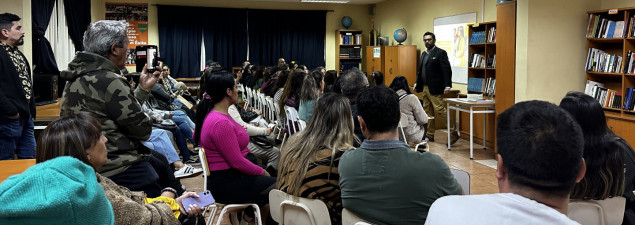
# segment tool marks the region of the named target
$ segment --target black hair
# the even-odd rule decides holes
[[[319,70],[313,70],[315,71],[311,72],[311,76],[312,76],[315,82],[317,88],[318,86],[318,89],[320,85],[324,78],[324,77],[323,73]]]
[[[349,69],[346,73],[340,76],[339,86],[341,89],[341,93],[350,99],[355,99],[360,90],[367,86],[368,86],[368,81],[363,73],[357,68],[353,67],[353,68]]]
[[[405,91],[408,94],[412,94],[409,87],[408,82],[406,78],[402,76],[399,76],[395,77],[389,87],[396,92],[396,91],[400,90],[400,89]]]
[[[328,92],[333,91],[333,87],[336,79],[337,79],[337,71],[333,70],[327,70],[324,77],[325,87],[325,92]],[[341,94],[341,91],[340,92]]]
[[[212,99],[210,100],[202,97],[197,107],[196,115],[196,119],[195,136],[194,138],[197,143],[200,143],[201,128],[205,119],[207,115],[213,108],[215,104],[223,100],[227,95],[226,89],[233,89],[235,84],[235,80],[232,74],[227,72],[219,72],[215,73],[210,70],[206,70],[206,71],[201,78],[201,82],[205,84],[201,86],[201,90],[205,92]]]
[[[436,40],[436,37],[434,33],[427,31],[429,32],[424,33],[423,37],[424,35],[424,37],[428,35],[432,36],[433,40]]]
[[[567,197],[575,183],[582,164],[582,151],[584,142],[581,128],[568,112],[553,104],[545,101],[535,100],[517,103],[499,115],[497,119],[496,138],[496,144],[508,174],[508,179],[513,186],[528,188],[538,191],[548,196]]]
[[[22,19],[18,16],[14,14],[8,13],[2,13],[4,14],[0,14],[0,30],[4,29],[9,30],[11,30],[12,25],[13,27],[13,22],[16,22],[21,20]]]
[[[357,98],[357,107],[358,115],[362,117],[366,125],[367,129],[370,133],[384,133],[393,131],[397,128],[400,118],[399,98],[394,91],[385,86],[374,86],[372,87],[364,88],[360,92]]]
[[[272,97],[277,91],[277,90],[284,87],[288,79],[290,72],[286,70],[282,70],[272,90]]]
[[[601,200],[609,197],[613,197],[622,195],[624,191],[624,169],[622,155],[622,151],[632,151],[628,144],[622,145],[619,143],[621,138],[616,137],[607,126],[603,108],[597,100],[590,96],[580,92],[570,92],[560,101],[560,107],[569,112],[572,116],[579,124],[582,130],[584,138],[584,148],[583,155],[587,167],[587,171],[584,177],[579,183],[575,185],[570,198],[581,199],[594,199]]]
[[[385,86],[384,76],[382,72],[378,71],[374,71],[370,76],[369,80],[369,84],[370,86],[374,86],[378,85],[381,86]]]

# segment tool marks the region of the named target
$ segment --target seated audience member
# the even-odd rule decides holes
[[[150,138],[146,141],[142,141],[143,145],[159,153],[164,156],[169,164],[173,166],[174,170],[174,174],[175,178],[181,178],[196,175],[202,173],[202,169],[195,168],[189,164],[184,164],[180,159],[171,141],[173,136],[172,132],[165,130],[153,127],[152,132]]]
[[[345,96],[349,99],[351,107],[355,125],[355,133],[360,142],[360,143],[354,143],[357,148],[364,139],[364,135],[361,130],[360,125],[357,119],[358,114],[357,107],[357,96],[360,91],[364,88],[368,86],[368,81],[365,75],[357,68],[352,68],[344,74],[337,78],[338,82],[333,86],[339,90],[334,90],[334,92],[343,94]]]
[[[0,224],[66,224],[70,225],[91,224],[115,224],[112,207],[98,182],[93,168],[72,157],[60,157],[32,166],[22,173],[10,177],[0,184]]]
[[[278,104],[279,103],[283,93],[284,93],[284,89],[290,81],[290,77],[292,77],[294,73],[290,72],[291,71],[283,70],[285,71],[281,71],[279,75],[276,83],[272,91],[274,93],[271,97],[273,98],[274,103]]]
[[[265,78],[260,88],[260,92],[270,97],[274,97],[276,89],[275,91],[274,87],[275,87],[278,80],[278,78],[281,72],[279,68],[277,67],[271,67],[268,74],[265,74]]]
[[[67,81],[60,105],[61,116],[66,116],[80,112],[90,112],[96,115],[102,123],[103,135],[109,140],[106,144],[109,156],[106,164],[99,169],[100,173],[121,185],[136,191],[144,191],[150,196],[159,196],[162,184],[174,178],[173,172],[163,173],[169,165],[162,165],[155,157],[151,156],[151,150],[140,143],[147,140],[151,133],[152,127],[152,122],[141,109],[139,102],[145,102],[148,98],[149,92],[156,83],[160,73],[160,67],[152,74],[147,73],[147,64],[140,74],[138,87],[133,92],[125,78],[120,75],[120,69],[124,67],[128,42],[126,31],[128,23],[117,21],[101,20],[90,24],[84,34],[83,42],[86,50],[82,52],[78,52],[68,66],[67,70],[61,72],[60,76]],[[182,192],[180,185],[173,187]]]
[[[428,120],[428,116],[424,110],[417,96],[411,93],[407,79],[402,76],[395,77],[389,87],[396,92],[399,97],[399,106],[401,113],[406,115],[408,123],[403,129],[407,139],[410,143],[408,144],[414,144],[418,143],[425,138],[426,129]]]
[[[92,180],[98,182],[109,201],[114,212],[115,224],[180,224],[177,219],[181,215],[193,216],[201,213],[202,209],[197,206],[191,205],[187,213],[182,203],[183,198],[199,196],[192,192],[183,193],[179,198],[174,188],[166,188],[161,191],[161,195],[155,198],[147,198],[145,193],[132,191],[116,184],[96,171],[107,162],[106,142],[109,140],[101,133],[101,125],[97,117],[87,112],[80,112],[75,115],[64,116],[50,123],[40,135],[37,141],[37,165],[52,161],[62,156],[71,156],[92,167],[89,171],[82,171],[82,175],[90,173],[96,175],[82,179],[75,177],[66,184],[81,180],[85,181]],[[65,173],[79,173],[72,168],[64,168]],[[55,186],[62,183],[55,180]],[[184,220],[187,216],[181,216],[180,220]],[[80,194],[71,198],[80,198]],[[68,210],[77,210],[82,208],[74,208]],[[48,201],[46,198],[39,201]],[[40,177],[48,177],[44,175]]]
[[[579,224],[566,216],[570,192],[576,183],[581,180],[585,172],[585,165],[582,152],[584,142],[580,126],[567,112],[554,104],[542,101],[528,101],[518,103],[501,113],[497,119],[496,140],[498,149],[496,174],[500,193],[491,194],[443,197],[434,202],[429,212],[426,224]]]
[[[586,199],[601,200],[618,196],[622,196],[626,198],[626,206],[623,224],[635,224],[635,197],[633,193],[635,180],[635,153],[625,140],[611,132],[607,125],[604,110],[597,100],[590,96],[580,92],[570,92],[560,101],[560,107],[569,112],[580,125],[584,139],[584,150],[583,154],[587,169],[584,178],[574,186],[570,199]]]
[[[264,75],[265,69],[263,66],[257,65],[252,69],[253,79],[252,86],[251,86],[253,90],[259,90],[261,87],[264,81]]]
[[[317,100],[324,91],[324,81],[322,72],[316,70],[309,75],[305,76],[300,93],[299,97],[299,107],[298,111],[300,119],[304,121],[308,121],[309,120],[314,109],[314,105]]]
[[[264,120],[260,118],[258,126],[245,122],[241,117],[240,112],[241,108],[235,104],[232,104],[228,110],[228,114],[232,117],[235,122],[244,127],[244,128],[250,137],[256,136],[260,136],[264,137],[270,135],[272,131],[272,128],[266,126]],[[255,143],[250,139],[249,143],[247,147],[255,156],[263,162],[266,163],[266,168],[270,167],[277,171],[280,158],[280,151],[277,147],[273,146],[271,148],[267,149],[264,148]]]
[[[325,88],[325,92],[329,92],[333,91],[333,85],[335,84],[335,80],[339,77],[337,75],[337,71],[333,70],[330,70],[326,71],[324,76]]]
[[[460,195],[462,191],[461,187],[455,179],[446,163],[438,156],[429,152],[412,151],[410,147],[399,141],[397,129],[400,116],[398,95],[386,86],[374,86],[361,91],[357,97],[358,119],[363,133],[367,139],[363,141],[360,147],[354,150],[346,151],[341,157],[339,167],[341,195],[344,208],[349,210],[362,219],[375,224],[421,224],[425,222],[430,205],[438,198],[448,195]]]
[[[206,83],[204,88],[205,93],[197,108],[197,119],[195,137],[205,151],[209,165],[210,175],[207,180],[212,194],[218,202],[227,204],[240,203],[256,203],[264,207],[261,211],[265,216],[268,212],[268,197],[269,191],[274,188],[275,178],[271,177],[267,171],[256,165],[257,159],[248,149],[249,137],[244,128],[233,120],[228,113],[228,108],[237,102],[238,96],[237,85],[231,73],[211,73],[207,70],[204,75]]]
[[[143,103],[142,106],[143,111],[152,119],[154,126],[158,126],[162,129],[166,129],[173,133],[176,144],[179,149],[185,163],[196,163],[197,159],[191,157],[191,151],[187,145],[188,139],[196,148],[198,147],[192,136],[195,125],[193,121],[181,110],[168,111],[157,109],[155,100],[150,94],[149,100]],[[176,126],[172,127],[159,126],[165,119],[171,119]]]
[[[307,128],[296,135],[292,136],[284,146],[277,185],[280,190],[295,196],[323,200],[328,207],[332,224],[341,224],[342,203],[340,193],[338,167],[340,159],[344,151],[352,149],[355,136],[353,132],[353,122],[348,99],[341,95],[329,92],[318,101],[313,115],[308,123]]]
[[[379,71],[374,71],[369,77],[369,86],[385,86],[384,77],[383,73]]]

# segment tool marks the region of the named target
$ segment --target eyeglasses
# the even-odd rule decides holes
[[[433,39],[423,39],[424,42],[429,42],[433,41]]]

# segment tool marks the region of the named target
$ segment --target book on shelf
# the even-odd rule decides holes
[[[629,20],[628,24],[626,24],[624,25],[628,27],[627,32],[628,36],[626,37],[635,37],[635,15],[633,15]]]
[[[496,27],[491,27],[488,33],[488,35],[487,42],[490,43],[496,42]]]
[[[344,47],[340,48],[339,58],[361,58],[361,48],[360,46],[356,46],[352,47],[348,46],[350,47]]]
[[[622,72],[625,73],[631,74],[635,74],[635,52],[629,50],[626,57],[624,64],[625,65]]]
[[[586,71],[598,72],[615,73],[619,73],[622,66],[622,56],[607,53],[599,49],[589,48],[589,50],[585,67]]]
[[[486,37],[486,31],[474,31],[471,36],[470,39],[470,44],[474,44],[485,43],[488,37]]]
[[[351,32],[343,32],[345,33],[340,33],[340,45],[351,45],[355,44],[357,45],[361,45],[361,34],[354,34]]]
[[[634,87],[629,87],[624,94],[625,99],[623,109],[626,110],[634,110],[633,108],[635,100],[635,96],[633,96]]]
[[[468,91],[481,93],[486,96],[494,96],[496,79],[495,79],[491,77],[485,79],[483,78],[475,78],[473,77],[468,79]]]
[[[611,89],[604,87],[604,84],[595,81],[587,80],[585,88],[585,94],[589,95],[598,101],[603,107],[608,108],[614,108],[618,109],[621,108],[622,96],[621,92]]]
[[[587,27],[587,38],[619,38],[626,37],[626,34],[628,34],[624,21],[614,21],[604,18],[602,18],[603,16],[599,14],[589,14],[589,21]]]
[[[496,68],[496,54],[492,54],[494,55],[488,55],[487,64],[487,68]]]
[[[477,68],[485,68],[486,63],[483,57],[483,55],[479,54],[473,54],[473,55],[471,58],[470,67]]]

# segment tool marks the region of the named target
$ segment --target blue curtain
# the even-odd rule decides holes
[[[84,51],[83,40],[83,35],[91,21],[91,1],[81,0],[64,0],[65,15],[67,22],[69,35],[74,44],[75,51]]]
[[[228,69],[234,66],[241,65],[242,62],[247,59],[247,39],[248,35],[247,28],[247,9],[223,8],[204,8],[206,16],[201,19],[204,24],[203,28],[205,48],[205,57],[206,61],[211,60],[219,62],[222,67]]]
[[[165,63],[170,66],[172,75],[177,78],[181,78],[198,77],[200,70],[202,34],[202,22],[206,15],[200,7],[190,7],[166,5],[157,5],[158,11],[159,51],[161,57],[165,59]]]
[[[34,74],[44,73],[47,74],[59,74],[59,72],[50,43],[44,36],[51,17],[54,6],[55,0],[32,0],[31,4],[32,16],[32,30],[33,36],[32,40],[33,44],[33,62],[32,62]]]
[[[306,65],[309,69],[325,65],[324,53],[325,49],[326,11],[305,11],[248,9],[249,45],[249,53],[251,64],[272,65],[277,64],[277,59],[281,57],[285,58],[288,63],[293,60],[298,63]]]

